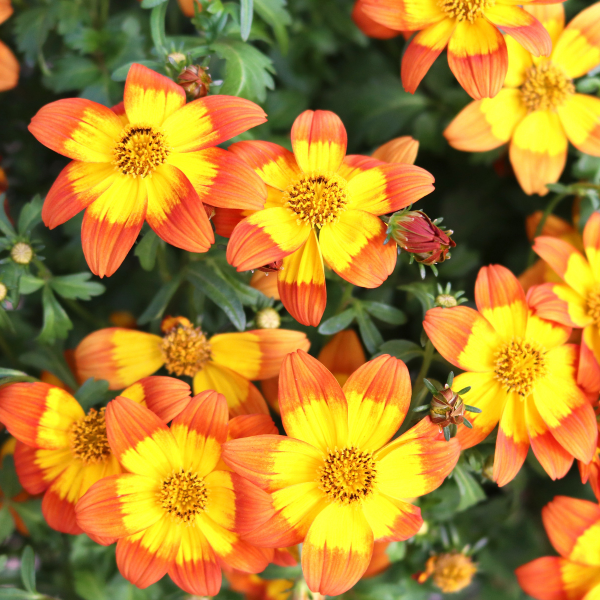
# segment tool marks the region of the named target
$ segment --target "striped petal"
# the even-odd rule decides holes
[[[593,212],[590,216],[583,230],[583,246],[595,280],[600,281],[600,212]]]
[[[279,383],[279,401],[283,425],[288,436],[304,441],[325,453],[336,447],[346,447],[348,432],[348,405],[341,388],[331,373],[317,360],[300,350],[287,356],[283,361]]]
[[[497,4],[485,10],[485,17],[493,24],[504,32],[512,37],[529,52],[534,56],[549,56],[552,49],[552,40],[548,32],[538,20],[531,14],[520,7],[503,4]]]
[[[523,565],[515,570],[515,574],[522,589],[529,595],[534,598],[541,600],[565,600],[569,597],[566,592],[563,580],[562,574],[564,570],[568,565],[564,559],[556,557],[542,557]],[[579,595],[574,597],[581,599],[583,595]]]
[[[437,426],[431,423],[429,417],[425,417],[419,423],[374,455],[377,465],[378,491],[399,500],[421,496],[438,488],[453,469],[460,455],[460,445],[455,438],[446,443]]]
[[[146,219],[151,227],[159,237],[168,243],[191,252],[206,252],[214,241],[214,234],[202,203],[190,181],[181,170],[169,164],[165,164],[158,167],[146,184],[148,195],[148,199]]]
[[[478,312],[470,308],[460,306],[452,308],[435,308],[427,311],[423,324],[426,334],[443,357],[451,363],[461,369],[478,372],[494,371],[495,365],[495,354],[502,340],[486,319],[481,316]]]
[[[349,182],[355,177],[368,170],[385,165],[385,160],[373,157],[358,155],[346,155],[338,173],[341,176]]]
[[[545,184],[557,182],[563,172],[566,160],[568,143],[565,133],[557,113],[549,110],[543,111],[539,110],[530,113],[516,126],[509,150],[510,160],[518,180],[523,190],[530,195],[536,193],[543,196],[548,192]]]
[[[160,348],[162,338],[155,335],[124,328],[106,328],[91,333],[80,342],[75,351],[75,360],[78,374],[83,381],[91,377],[108,380],[110,389],[121,389],[131,385],[135,382],[154,373],[165,363]]]
[[[500,420],[496,445],[493,473],[493,479],[499,486],[503,486],[512,481],[519,471],[525,461],[530,445],[525,421],[524,402],[521,396],[515,393],[509,393]]]
[[[168,117],[183,107],[186,102],[185,90],[171,79],[152,70],[140,64],[134,63],[130,68],[126,80],[124,94],[124,108],[130,123],[143,123],[157,126],[161,126]]]
[[[262,435],[278,435],[278,430],[270,416],[261,414],[254,414],[250,415],[240,415],[229,420],[227,440],[237,439]]]
[[[147,189],[143,179],[126,176],[118,176],[112,185],[87,208],[84,215],[81,234],[83,251],[90,270],[99,277],[110,276],[118,269],[136,240],[146,217],[147,203]]]
[[[322,171],[336,172],[340,167],[346,154],[347,134],[341,119],[333,112],[320,110],[316,111],[307,110],[300,114],[294,122],[291,132],[292,147],[298,165],[303,172]]]
[[[411,395],[411,384],[408,370],[404,362],[388,355],[382,355],[363,365],[349,377],[343,388],[348,406],[348,445],[360,448],[365,451],[376,451],[388,442],[397,431],[404,420],[409,408]]]
[[[161,519],[143,531],[132,536],[120,539],[117,543],[116,552],[117,565],[122,576],[137,587],[144,589],[162,578],[173,563],[179,551],[182,535],[184,528],[174,524],[169,515],[164,515]]]
[[[20,67],[18,60],[8,46],[1,42],[0,43],[0,91],[5,91],[15,88],[18,82]]]
[[[121,392],[120,395],[148,408],[167,424],[186,408],[190,402],[191,396],[191,390],[188,384],[174,377],[158,376],[149,376],[141,379]]]
[[[554,321],[568,327],[584,327],[592,322],[592,318],[587,313],[587,304],[585,298],[570,287],[562,284],[545,283],[531,288],[527,295],[528,305],[540,318]]]
[[[319,243],[324,259],[328,266],[344,279],[355,285],[368,288],[374,288],[379,286],[389,277],[389,267],[383,255],[384,247],[383,243],[386,238],[386,227],[382,221],[371,213],[360,210],[349,210],[340,215],[339,220],[322,228],[319,239]]]
[[[543,259],[547,262],[550,266],[568,285],[585,298],[590,291],[594,288],[595,283],[595,279],[590,266],[583,255],[570,244],[560,239],[543,236],[535,238],[533,247],[534,251]]]
[[[237,224],[241,222],[246,217],[250,215],[254,211],[248,211],[236,209],[231,209],[216,207],[215,212],[211,220],[215,228],[217,235],[228,238],[231,237],[233,231]]]
[[[354,330],[345,330],[337,333],[332,338],[321,350],[318,356],[318,360],[332,373],[340,385],[344,385],[350,375],[366,362],[366,358],[362,345],[358,336]]]
[[[494,98],[487,98],[472,102],[463,109],[444,131],[444,135],[452,147],[458,150],[473,152],[485,152],[496,148],[506,143],[510,140],[517,125],[526,116],[527,112],[521,101],[521,94],[519,90],[507,88],[503,88]]]
[[[75,506],[78,499],[70,490],[70,485],[76,481],[85,467],[80,461],[73,461],[65,471],[53,482],[44,495],[42,502],[42,513],[46,521],[50,527],[60,532],[72,535],[77,535],[83,532],[76,522]]]
[[[304,332],[280,329],[259,329],[240,333],[228,333],[213,336],[210,340],[212,360],[217,364],[225,366],[233,370],[250,380],[261,380],[271,378],[279,374],[282,362],[285,356],[291,352],[300,349],[308,351],[310,344]]]
[[[596,456],[592,462],[587,465],[578,461],[579,470],[581,475],[582,484],[589,482],[592,490],[597,500],[600,502],[600,451],[597,451]]]
[[[362,502],[362,509],[366,519],[373,532],[374,540],[389,542],[394,541],[404,541],[415,535],[423,525],[420,508],[401,500],[376,492]]]
[[[302,570],[309,588],[314,592],[330,596],[336,596],[350,589],[361,577],[369,565],[373,551],[373,533],[362,511],[352,506],[332,503],[316,517],[309,530],[303,545],[302,558]]]
[[[42,211],[42,217],[45,225],[52,229],[64,223],[89,206],[114,184],[118,175],[111,163],[90,163],[79,161],[72,161],[61,172],[46,196]]]
[[[112,451],[124,468],[133,473],[162,480],[174,471],[182,469],[182,457],[177,443],[173,435],[165,424],[154,413],[129,399],[118,396],[108,404],[106,411],[106,424],[108,440]]]
[[[297,215],[287,208],[279,207],[274,207],[256,212],[245,219],[236,226],[231,236],[227,249],[227,261],[239,271],[254,269],[284,258],[292,253],[305,243],[311,232],[310,226],[297,223]]]
[[[167,135],[170,144],[175,152],[193,152],[218,145],[256,126],[266,122],[266,116],[263,110],[256,104],[246,99],[224,95],[213,95],[190,102],[167,118],[163,124],[163,129]]]
[[[471,24],[467,19],[458,23],[455,30],[450,39],[448,47],[448,64],[462,87],[475,99],[494,97],[502,87],[508,66],[508,60],[506,44],[502,35],[495,26],[481,17]]]
[[[584,328],[579,355],[579,361],[577,371],[577,383],[584,392],[590,401],[594,403],[600,394],[600,363],[596,357],[600,357],[600,333],[597,327],[592,326]]]
[[[555,46],[564,28],[565,22],[565,12],[563,3],[555,4],[532,4],[524,5],[523,8],[537,19],[548,32],[551,38],[553,47]]]
[[[414,31],[423,29],[432,24],[447,18],[436,0],[364,0],[364,12],[377,22],[399,31]]]
[[[419,142],[410,136],[401,136],[390,141],[380,146],[373,152],[372,157],[388,163],[414,164],[416,160],[419,147]]]
[[[427,171],[414,165],[394,164],[387,164],[366,170],[349,181],[347,187],[350,200],[347,206],[347,210],[361,210],[378,216],[397,211],[417,201],[434,190],[434,177]],[[343,221],[345,213],[340,217]]]
[[[245,414],[268,414],[268,408],[265,401],[257,387],[246,378],[229,368],[209,361],[194,377],[193,383],[194,395],[207,390],[214,390],[226,397],[230,416],[235,416]]]
[[[123,129],[120,119],[112,110],[95,102],[80,98],[74,98],[55,101],[42,107],[32,119],[28,128],[35,138],[49,148],[72,159],[96,163],[110,163],[114,160],[113,149]]]
[[[478,274],[475,286],[475,300],[478,310],[494,328],[497,333],[504,339],[508,341],[516,337],[524,337],[527,323],[528,311],[525,294],[521,285],[511,271],[500,265],[491,265],[481,268]]]
[[[404,90],[410,93],[414,93],[432,65],[447,45],[456,28],[456,22],[452,19],[444,19],[436,23],[431,24],[415,35],[404,52],[401,64],[401,78]]]
[[[293,253],[283,259],[282,268],[277,272],[278,294],[287,311],[302,325],[317,326],[320,321],[325,310],[327,297],[326,292],[325,275],[321,250],[315,231],[311,231],[305,244]]]
[[[600,99],[589,95],[581,94],[574,94],[566,100],[566,102],[557,108],[561,123],[570,142],[581,152],[595,156],[600,156]]]
[[[14,465],[21,485],[29,494],[36,495],[43,493],[49,486],[73,461],[73,457],[69,447],[56,450],[37,449],[17,441],[14,453]]]
[[[390,39],[400,35],[400,32],[380,24],[375,21],[364,12],[363,7],[364,3],[363,0],[357,0],[354,4],[351,17],[355,24],[360,29],[362,33],[369,37],[377,39]]]
[[[168,163],[180,170],[191,183],[201,201],[212,206],[221,207],[230,209],[261,210],[264,206],[267,194],[266,188],[259,176],[252,172],[246,163],[231,152],[218,148],[210,148],[200,151],[181,153],[172,153],[168,159]]]
[[[52,450],[63,448],[71,446],[69,433],[71,426],[85,415],[83,410],[75,398],[63,389],[40,382],[36,383],[15,383],[0,388],[0,420],[17,440],[30,446]]]
[[[77,521],[82,530],[89,534],[102,537],[121,538],[142,532],[149,527],[161,520],[165,513],[157,502],[156,497],[161,482],[148,477],[127,473],[107,477],[92,485],[79,501],[76,507]]]
[[[292,152],[283,147],[271,142],[257,140],[234,143],[227,149],[241,159],[255,171],[264,183],[279,190],[283,191],[295,180],[301,176],[301,171]]]
[[[552,53],[552,61],[562,66],[569,77],[574,78],[580,77],[600,64],[600,5],[596,3],[579,13],[570,21],[557,42]]]

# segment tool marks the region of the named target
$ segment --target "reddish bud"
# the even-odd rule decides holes
[[[463,401],[459,395],[454,392],[451,388],[447,387],[434,394],[430,407],[430,418],[433,423],[439,425],[440,429],[452,424],[458,425],[464,423],[465,406]]]
[[[197,65],[192,65],[184,68],[178,76],[177,82],[192,98],[196,99],[204,97],[208,95],[209,90],[212,79],[205,69]]]
[[[276,272],[280,270],[281,270],[283,260],[277,260],[258,268],[258,270],[267,273]]]

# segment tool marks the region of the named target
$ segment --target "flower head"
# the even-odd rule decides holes
[[[104,408],[97,410],[93,408],[86,413],[74,397],[61,388],[43,383],[15,383],[0,389],[0,420],[18,441],[14,453],[15,468],[22,486],[30,494],[44,494],[41,513],[52,528],[65,533],[78,534],[82,532],[75,519],[74,507],[79,499],[95,481],[123,471],[108,443]],[[190,399],[190,387],[177,379],[165,377],[148,377],[123,391],[124,395],[140,405],[144,404],[156,413],[156,418],[167,422],[182,411]],[[101,537],[95,539],[101,543],[111,543],[113,539]]]
[[[433,177],[421,168],[410,165],[385,164],[378,160],[360,156],[346,157],[347,132],[338,116],[328,111],[305,111],[295,121],[291,132],[293,153],[271,142],[250,141],[233,144],[229,149],[243,159],[256,171],[267,185],[270,198],[265,208],[243,219],[233,230],[227,249],[227,260],[240,271],[257,268],[283,258],[283,267],[278,273],[279,292],[284,306],[300,323],[317,326],[325,309],[326,297],[324,262],[341,277],[356,285],[371,288],[378,287],[390,274],[396,262],[395,249],[384,247],[385,227],[379,216],[405,207],[432,191]]]
[[[554,479],[565,476],[573,461],[573,456],[588,463],[594,455],[598,433],[594,412],[588,400],[577,384],[578,347],[566,343],[572,330],[532,314],[523,291],[515,276],[504,267],[493,265],[480,269],[475,288],[475,300],[479,311],[463,306],[430,309],[425,315],[424,328],[431,341],[443,357],[466,372],[456,377],[453,385],[458,388],[470,387],[469,404],[483,411],[469,417],[474,429],[461,428],[456,437],[465,449],[482,441],[499,424],[494,465],[494,481],[503,486],[514,478],[525,460],[530,445],[546,472]]]
[[[529,595],[538,600],[563,599],[579,599],[594,600],[600,592],[600,569],[598,557],[600,556],[600,506],[589,501],[561,496],[556,496],[542,511],[542,520],[551,543],[560,556],[556,557],[549,556],[536,559],[516,569],[515,574],[522,589]]]
[[[528,6],[527,11],[539,18],[554,40],[554,48],[548,59],[540,59],[508,37],[508,71],[503,88],[495,98],[476,101],[468,105],[451,123],[444,134],[452,146],[460,150],[475,152],[488,151],[509,142],[510,161],[520,184],[526,193],[545,195],[548,191],[545,184],[558,182],[565,166],[569,141],[582,152],[600,157],[600,99],[589,95],[577,93],[573,81],[600,64],[600,36],[597,30],[597,24],[600,18],[600,2],[580,12],[564,29],[564,10],[562,5]]]
[[[426,568],[425,572],[421,573],[418,578],[419,583],[423,583],[431,576],[434,583],[443,593],[455,593],[469,586],[477,570],[477,566],[470,557],[460,552],[455,551],[431,556],[426,563]]]
[[[82,230],[83,250],[90,269],[99,276],[111,275],[121,264],[137,237],[145,220],[160,238],[173,245],[192,252],[206,252],[215,239],[203,205],[203,200],[210,199],[210,204],[235,208],[262,208],[265,198],[264,184],[238,159],[216,145],[265,121],[264,113],[257,105],[244,99],[226,96],[209,96],[186,104],[185,92],[179,85],[139,64],[133,64],[126,80],[123,106],[112,110],[89,100],[77,98],[56,101],[43,107],[33,118],[29,128],[32,134],[46,146],[74,160],[61,173],[46,197],[42,213],[44,224],[53,229],[85,209]]]
[[[228,441],[223,448],[223,458],[232,469],[272,494],[275,513],[267,519],[256,520],[256,529],[247,536],[248,540],[260,546],[279,547],[303,542],[302,563],[305,578],[311,591],[326,595],[338,595],[351,588],[365,572],[372,558],[374,541],[406,540],[418,531],[422,523],[419,509],[403,499],[424,495],[437,488],[458,461],[459,449],[457,441],[445,442],[427,417],[400,437],[389,443],[407,413],[410,402],[410,379],[403,361],[384,355],[365,364],[350,376],[342,389],[332,374],[319,362],[300,350],[285,358],[280,375],[279,400],[283,425],[289,437],[270,435]]]

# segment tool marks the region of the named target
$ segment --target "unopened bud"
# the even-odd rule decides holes
[[[431,421],[442,429],[451,424],[458,425],[464,423],[465,405],[461,397],[448,386],[435,394],[431,402],[430,409],[430,417]]]
[[[278,329],[281,323],[281,319],[279,314],[274,308],[268,307],[257,312],[256,317],[256,324],[259,329]]]
[[[276,272],[280,270],[282,266],[283,262],[282,260],[277,260],[258,268],[258,270],[267,273]]]
[[[17,242],[11,250],[10,256],[15,263],[22,265],[28,265],[31,261],[33,257],[33,251],[32,247],[28,244],[24,242]]]
[[[431,576],[435,585],[444,593],[452,593],[457,592],[467,587],[472,581],[473,577],[477,571],[477,566],[470,557],[460,552],[455,552],[444,553],[430,557],[426,564],[426,570],[422,573],[418,574],[417,579],[419,583],[423,583]]]
[[[439,294],[435,299],[435,305],[440,307],[447,308],[454,307],[458,305],[458,301],[453,295],[447,294]]]
[[[192,65],[184,68],[179,75],[177,81],[179,85],[181,85],[188,95],[195,99],[204,97],[208,95],[209,90],[212,80],[206,69],[198,65]]]
[[[168,57],[169,61],[176,66],[180,63],[185,63],[186,59],[186,57],[183,53],[179,52],[174,52],[168,55]]]
[[[1,302],[6,298],[8,291],[7,286],[2,283],[0,283],[0,302]]]

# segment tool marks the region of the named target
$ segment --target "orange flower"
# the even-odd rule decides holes
[[[364,10],[364,0],[356,0],[351,15],[352,19],[356,25],[366,36],[377,39],[391,39],[401,34],[402,32],[382,25],[371,18]]]
[[[351,375],[342,389],[332,374],[319,362],[302,351],[287,356],[281,370],[279,400],[283,425],[289,437],[270,435],[228,441],[223,447],[223,458],[232,469],[272,494],[274,513],[261,518],[256,514],[256,529],[247,536],[248,541],[262,546],[281,547],[303,542],[302,567],[309,588],[314,592],[335,596],[351,588],[362,576],[371,562],[374,541],[404,540],[414,535],[422,525],[420,510],[405,500],[426,494],[437,488],[452,470],[459,458],[459,444],[454,440],[446,443],[427,417],[406,433],[389,443],[407,414],[411,392],[410,378],[405,363],[386,354],[368,362]]]
[[[444,134],[453,147],[463,151],[480,152],[490,150],[509,142],[510,161],[521,186],[526,193],[545,195],[548,191],[545,184],[557,182],[564,170],[569,141],[582,152],[600,157],[600,98],[577,93],[572,79],[582,76],[600,63],[600,34],[597,25],[600,19],[600,3],[596,3],[577,15],[564,30],[564,10],[562,6],[531,6],[526,9],[541,20],[554,41],[554,49],[548,59],[538,59],[510,38],[506,40],[509,52],[508,71],[504,87],[496,97],[471,103],[451,123]]]
[[[324,262],[340,276],[355,285],[371,288],[378,287],[393,270],[396,260],[395,248],[383,246],[387,228],[379,216],[402,208],[416,201],[433,190],[433,178],[427,171],[411,165],[385,164],[372,158],[355,156],[346,157],[347,132],[338,116],[328,111],[305,111],[296,119],[291,132],[293,153],[273,143],[260,141],[239,142],[230,146],[230,150],[243,159],[256,171],[267,185],[269,195],[265,208],[243,219],[234,229],[227,248],[227,260],[240,271],[254,269],[283,258],[283,268],[278,272],[279,292],[284,306],[301,324],[317,326],[326,306]]]
[[[108,380],[110,389],[121,389],[165,366],[169,374],[193,376],[194,394],[207,390],[216,390],[226,397],[231,415],[258,413],[268,414],[268,409],[262,396],[252,381],[274,377],[279,371],[281,363],[286,354],[300,348],[307,350],[311,346],[303,332],[279,329],[260,329],[237,333],[219,334],[207,339],[200,328],[195,328],[185,317],[167,317],[163,322],[163,336],[122,328],[107,328],[91,333],[82,340],[75,351],[78,373],[83,380],[91,377]]]
[[[195,397],[169,427],[149,410],[121,396],[109,403],[106,410],[106,431],[111,450],[127,472],[102,479],[94,484],[80,500],[76,508],[78,525],[87,533],[96,536],[117,539],[116,559],[119,570],[126,579],[140,588],[146,588],[168,573],[173,581],[186,592],[202,596],[218,594],[221,583],[221,564],[250,573],[262,571],[269,561],[269,554],[242,541],[240,535],[265,506],[269,515],[268,495],[234,473],[218,469],[222,446],[228,434],[228,411],[225,397],[212,391],[207,391]],[[241,506],[240,497],[245,499],[246,510]]]
[[[551,38],[536,18],[509,0],[402,0],[364,0],[364,12],[375,21],[391,29],[418,32],[406,49],[402,58],[401,77],[405,90],[413,94],[435,60],[448,45],[448,64],[463,88],[474,98],[478,99],[495,96],[500,90],[507,72],[507,47],[500,29],[509,35],[535,56],[548,55],[552,47]],[[520,4],[529,5],[533,0],[524,0]]]
[[[391,140],[378,147],[372,154],[373,158],[389,163],[415,164],[419,147],[419,142],[410,136],[401,136]]]
[[[515,573],[522,589],[529,595],[538,600],[597,600],[600,596],[600,506],[589,501],[561,496],[557,496],[542,511],[543,523],[551,543],[560,556],[556,557],[543,557],[532,561],[516,569]]]
[[[42,213],[44,224],[53,229],[86,208],[81,231],[83,248],[90,270],[101,277],[114,274],[135,241],[145,219],[160,238],[175,246],[191,252],[206,252],[215,239],[202,201],[209,199],[211,204],[233,208],[262,208],[265,198],[264,184],[237,158],[216,145],[265,121],[265,115],[260,107],[244,99],[226,96],[209,96],[186,104],[185,90],[171,80],[135,63],[130,69],[125,86],[123,109],[115,106],[115,112],[95,102],[79,98],[60,100],[45,106],[35,115],[29,127],[32,134],[46,146],[74,160],[61,173],[46,197]]]
[[[454,365],[467,371],[455,378],[454,388],[472,387],[468,402],[483,412],[469,416],[474,429],[460,428],[457,437],[463,448],[469,448],[481,442],[499,424],[494,465],[493,479],[501,486],[511,481],[523,465],[530,445],[541,464],[552,479],[563,477],[572,465],[573,457],[588,463],[594,455],[598,434],[594,412],[586,397],[577,384],[578,347],[566,343],[572,330],[532,314],[522,288],[513,274],[504,267],[494,265],[480,269],[475,288],[475,300],[478,311],[464,306],[431,309],[426,314],[424,324],[425,331],[441,355]]]
[[[24,489],[32,495],[44,493],[42,512],[49,526],[64,533],[77,534],[83,533],[75,519],[74,507],[79,499],[96,480],[122,471],[107,442],[104,411],[92,409],[86,414],[76,399],[63,389],[43,383],[15,383],[0,389],[0,420],[18,441],[14,455],[16,472]],[[174,378],[162,377],[149,377],[124,390],[123,394],[140,404],[145,404],[166,422],[172,419],[190,402],[190,389],[188,385]],[[112,543],[111,539],[93,538],[100,543]]]
[[[0,91],[6,91],[13,88],[17,85],[20,68],[18,61],[10,49],[0,41]],[[6,21],[12,15],[13,11],[11,0],[0,0],[0,24]]]
[[[189,17],[193,17],[195,14],[195,5],[199,11],[202,10],[200,3],[196,0],[178,0],[179,7],[185,16]]]

